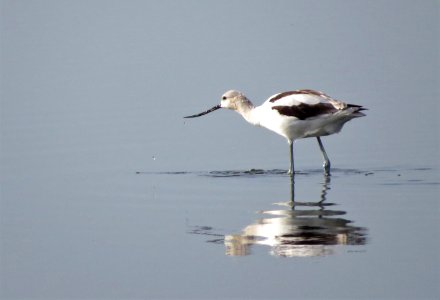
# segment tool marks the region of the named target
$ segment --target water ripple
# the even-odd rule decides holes
[[[411,168],[377,168],[368,170],[335,168],[332,169],[332,177],[359,175],[366,176],[377,176],[379,180],[379,184],[391,186],[402,185],[440,185],[439,175],[437,169],[426,167],[413,167]],[[271,169],[267,170],[261,169],[250,169],[248,170],[225,170],[203,171],[163,171],[159,172],[137,171],[136,174],[140,175],[144,174],[155,175],[191,175],[215,178],[251,178],[264,176],[273,177],[288,177],[287,170],[281,169]],[[322,169],[307,169],[295,172],[295,176],[311,176],[324,174]]]

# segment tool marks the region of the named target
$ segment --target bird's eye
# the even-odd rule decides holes
[[[224,96],[223,95],[222,100],[226,100],[227,98],[228,97]]]

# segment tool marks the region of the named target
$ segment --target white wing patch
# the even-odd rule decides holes
[[[309,105],[313,105],[317,104],[321,102],[329,102],[327,101],[323,101],[321,100],[325,100],[319,96],[307,94],[295,94],[287,96],[281,98],[275,102],[274,101],[273,105],[282,106],[296,106],[301,104],[302,103]]]
[[[324,93],[312,90],[297,90],[287,92],[279,93],[272,96],[265,102],[266,105],[275,106],[297,106],[301,104],[310,105],[325,104],[329,104],[333,105],[336,109],[342,109],[346,107],[345,103],[334,99]]]

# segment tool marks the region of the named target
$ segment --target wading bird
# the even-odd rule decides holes
[[[318,91],[307,89],[278,93],[268,98],[262,105],[255,107],[251,101],[241,92],[234,90],[230,90],[223,94],[221,99],[221,103],[204,112],[197,114],[184,117],[189,118],[199,117],[221,108],[225,108],[233,110],[239,113],[245,120],[253,125],[264,127],[286,138],[288,142],[290,151],[290,165],[288,173],[294,175],[294,157],[293,144],[295,140],[310,137],[316,137],[324,160],[324,171],[326,175],[330,175],[330,162],[323,145],[320,137],[338,133],[346,122],[354,118],[365,116],[365,114],[360,111],[367,110],[360,105],[348,104],[332,98],[324,93]]]

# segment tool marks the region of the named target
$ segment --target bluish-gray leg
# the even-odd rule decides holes
[[[325,150],[321,140],[320,137],[317,137],[317,140],[322,154],[324,161],[324,165],[323,163],[324,170],[326,175],[330,175],[330,165],[331,167],[330,161]]]
[[[294,175],[294,158],[293,145],[293,141],[288,141],[289,145],[290,153],[290,167],[288,173],[288,174],[293,175]]]

